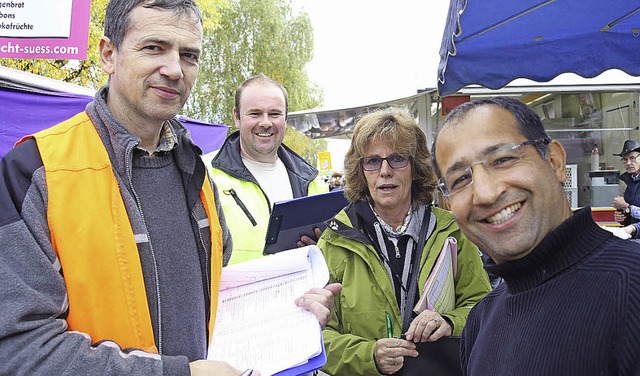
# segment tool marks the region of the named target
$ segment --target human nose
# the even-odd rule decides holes
[[[172,80],[176,80],[180,79],[184,77],[181,61],[180,55],[177,53],[168,53],[162,66],[160,70],[160,73],[165,76]]]
[[[381,161],[380,172],[381,175],[386,176],[391,175],[393,170],[390,165],[387,158],[386,160],[386,158]]]
[[[498,174],[491,174],[491,170],[483,163],[478,163],[471,167],[472,169],[472,181],[471,188],[473,196],[473,203],[478,204],[482,204],[493,203],[502,192],[503,189]]]
[[[270,126],[273,124],[270,118],[268,113],[262,113],[258,120],[258,124],[262,126]]]

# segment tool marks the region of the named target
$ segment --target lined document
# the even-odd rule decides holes
[[[305,363],[322,352],[322,342],[321,331],[318,321],[310,312],[295,305],[294,300],[313,287],[324,287],[328,281],[329,275],[326,263],[320,250],[315,246],[294,249],[247,262],[236,264],[223,268],[216,321],[209,349],[208,359],[225,361],[234,367],[243,370],[249,368],[260,370],[262,375],[271,375]]]
[[[457,240],[453,237],[448,237],[445,241],[436,263],[427,280],[423,289],[423,293],[413,310],[417,315],[426,309],[442,314],[455,308],[455,285],[454,280],[457,273]]]

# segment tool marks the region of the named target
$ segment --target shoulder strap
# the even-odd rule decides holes
[[[419,267],[421,260],[424,247],[426,244],[426,237],[429,226],[431,210],[431,205],[426,206],[423,220],[417,244],[415,258],[411,269],[410,280],[403,318],[403,324],[402,333],[405,333],[408,329],[412,320],[413,306],[414,306],[417,289]]]

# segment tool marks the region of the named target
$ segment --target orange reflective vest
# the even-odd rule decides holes
[[[69,313],[67,319],[69,330],[90,334],[93,343],[105,340],[114,341],[123,348],[135,348],[157,353],[146,294],[141,264],[134,235],[108,154],[94,126],[85,111],[53,127],[24,138],[20,142],[32,137],[36,139],[45,170],[48,194],[47,217],[53,246],[59,257],[67,289],[69,304]],[[199,194],[209,219],[211,234],[211,286],[209,339],[213,331],[222,263],[222,231],[219,223],[212,188],[206,175]]]

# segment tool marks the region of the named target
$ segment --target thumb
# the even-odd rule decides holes
[[[331,283],[333,284],[329,284],[324,287],[327,290],[331,291],[334,297],[340,294],[340,293],[342,289],[342,285],[339,283]]]

